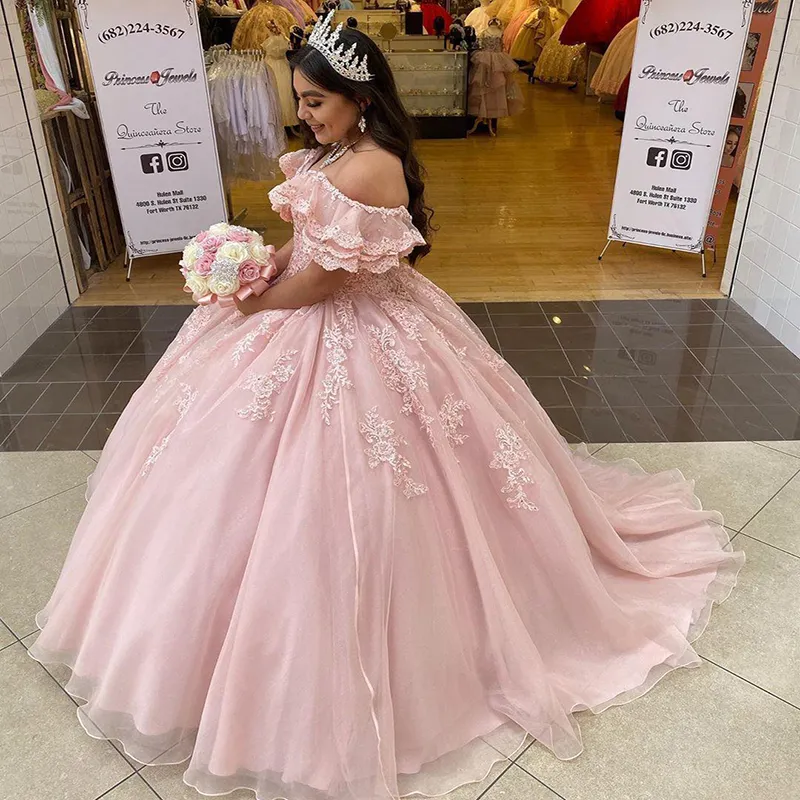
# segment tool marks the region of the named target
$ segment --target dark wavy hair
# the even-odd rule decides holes
[[[291,60],[292,69],[299,69],[308,80],[326,91],[342,95],[356,103],[369,101],[364,114],[368,132],[377,145],[401,159],[409,197],[408,210],[415,226],[427,241],[433,230],[432,221],[433,211],[425,204],[425,172],[414,151],[415,126],[401,102],[389,64],[376,44],[367,36],[357,30],[345,27],[338,37],[348,50],[355,42],[357,56],[367,55],[368,68],[373,77],[369,82],[352,81],[338,74],[323,55],[312,46],[305,46],[293,54]],[[431,250],[430,243],[415,248],[408,257],[413,266]],[[307,148],[318,148],[314,134],[305,122],[300,122]]]

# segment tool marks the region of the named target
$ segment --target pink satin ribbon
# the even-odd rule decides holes
[[[192,296],[198,305],[205,306],[218,302],[221,307],[226,308],[232,307],[236,304],[235,299],[242,301],[253,295],[260,296],[269,288],[269,281],[274,278],[277,270],[274,260],[275,249],[270,244],[270,263],[262,268],[260,277],[247,285],[242,287],[232,295],[221,297],[213,293],[209,293],[200,297]],[[188,286],[184,286],[184,292],[192,294],[192,290]]]

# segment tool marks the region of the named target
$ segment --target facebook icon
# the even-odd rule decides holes
[[[647,164],[652,167],[663,168],[667,166],[669,153],[667,149],[663,148],[652,147],[648,149],[647,160]]]
[[[140,156],[142,172],[146,174],[162,173],[164,170],[164,166],[162,156],[157,153],[153,153],[149,154],[145,154]]]

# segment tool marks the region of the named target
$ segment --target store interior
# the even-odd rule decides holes
[[[335,19],[370,34],[385,51],[404,102],[419,129],[418,150],[427,171],[428,202],[435,210],[434,250],[418,267],[459,301],[534,301],[718,297],[737,191],[720,220],[716,250],[708,253],[708,277],[703,279],[699,255],[614,243],[601,263],[598,259],[606,241],[639,9],[639,0],[478,0],[447,0],[413,5],[405,0],[338,0]],[[276,161],[283,152],[301,147],[287,55],[304,44],[316,18],[333,6],[294,0],[197,0],[220,163],[231,219],[263,233],[265,240],[280,246],[292,233],[270,208],[266,193],[281,180]],[[170,305],[191,303],[177,272],[177,252],[129,260],[121,249],[99,264],[88,233],[78,245],[84,267],[79,305]],[[239,92],[253,106],[248,113],[259,121],[237,130],[231,98]],[[732,157],[744,164],[745,142],[741,141]]]

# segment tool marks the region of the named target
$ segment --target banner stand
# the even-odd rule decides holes
[[[138,0],[133,4],[124,0],[82,0],[76,7],[95,88],[95,94],[126,245],[124,263],[127,281],[131,280],[134,261],[147,256],[179,253],[197,233],[229,218],[221,173],[196,4],[187,0]]]
[[[702,278],[707,278],[706,258],[705,253],[705,248],[702,248],[699,253],[701,261]],[[612,243],[620,240],[616,239],[608,238],[606,244],[598,257],[598,261],[601,262]],[[659,249],[664,249],[657,245],[649,245],[642,243],[636,243],[639,244],[643,244],[643,246],[648,246],[655,247]],[[623,248],[629,243],[622,240],[621,244]],[[714,252],[714,263],[716,263],[716,249]],[[678,251],[676,250],[672,249],[673,254]]]
[[[747,94],[738,83],[753,10],[752,0],[708,0],[700,5],[694,0],[643,0],[638,24],[627,105],[606,245],[598,258],[602,261],[613,240],[700,255],[702,276],[707,277],[706,232],[718,176],[728,142],[731,115],[736,97]]]

